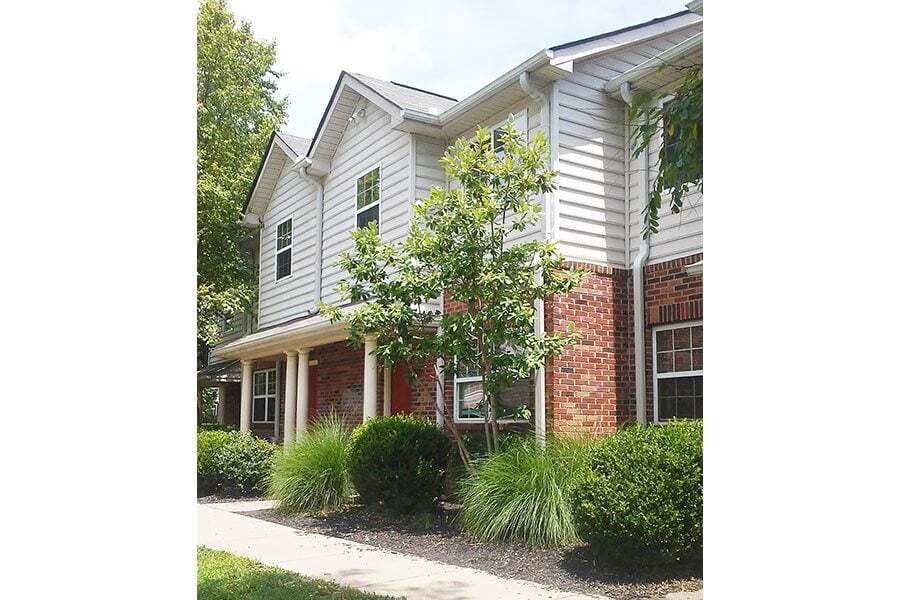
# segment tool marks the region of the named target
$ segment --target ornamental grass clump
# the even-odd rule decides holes
[[[476,464],[474,471],[460,482],[460,499],[462,506],[462,528],[476,538],[487,541],[518,542],[537,547],[567,546],[578,541],[572,511],[571,491],[575,482],[584,475],[586,468],[587,444],[576,440],[550,438],[543,449],[533,439],[524,439],[514,442],[506,449]]]
[[[574,491],[574,512],[580,536],[598,552],[613,560],[631,564],[663,563],[699,559],[702,554],[703,498],[702,482],[703,472],[702,421],[680,421],[652,427],[630,426],[598,443],[590,454],[588,475],[579,482]]]
[[[318,512],[337,509],[346,505],[352,493],[352,487],[348,467],[348,460],[350,444],[350,431],[341,419],[332,414],[318,420],[308,432],[277,459],[268,483],[268,496],[277,502],[277,509],[286,512]]]

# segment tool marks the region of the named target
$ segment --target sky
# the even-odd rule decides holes
[[[313,136],[341,69],[399,82],[461,99],[542,49],[681,11],[687,0],[571,0],[559,3],[546,0],[513,0],[438,2],[403,0],[380,1],[336,0],[297,1],[231,0],[230,5],[238,19],[251,22],[256,38],[277,41],[277,69],[285,74],[279,81],[280,90],[289,97],[288,119],[282,130],[305,137]]]

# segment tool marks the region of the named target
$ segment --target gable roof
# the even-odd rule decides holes
[[[549,50],[556,51],[607,38],[646,27],[683,16],[691,14],[692,10],[684,10],[668,15],[652,19],[648,21],[611,31],[606,32],[585,38],[550,47]]]
[[[441,113],[458,102],[456,99],[396,82],[377,79],[373,77],[357,73],[349,73],[354,77],[378,93],[401,109],[409,109],[436,115]]]
[[[252,201],[272,193],[278,176],[288,160],[294,161],[306,155],[312,140],[275,130],[271,135],[261,158],[256,174],[245,199],[242,214],[247,214]]]

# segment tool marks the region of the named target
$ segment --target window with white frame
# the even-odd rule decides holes
[[[507,123],[509,119],[513,119],[513,125],[518,132],[525,138],[527,138],[527,118],[526,111],[524,110],[516,114],[510,114],[508,118],[488,128],[491,135],[491,147],[498,156],[503,156],[503,142],[502,138],[503,132],[503,128]]]
[[[276,282],[291,275],[292,269],[292,216],[284,221],[278,224],[276,232]]]
[[[252,414],[252,421],[255,423],[274,423],[275,418],[276,388],[276,374],[275,369],[261,371],[255,371],[254,376]]]
[[[379,166],[365,173],[357,179],[356,196],[356,225],[357,229],[365,227],[371,222],[375,222],[380,231],[380,194],[381,172]]]
[[[703,325],[700,321],[660,326],[653,329],[654,402],[655,420],[660,423],[675,418],[703,418]]]
[[[483,422],[485,406],[483,404],[483,378],[478,368],[458,367],[454,380],[454,421],[459,422],[473,421]],[[529,378],[524,378],[516,381],[498,394],[497,405],[499,413],[497,417],[497,421],[506,421],[523,420],[521,416],[523,409],[533,409],[533,399]]]

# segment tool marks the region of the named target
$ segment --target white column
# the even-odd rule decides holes
[[[242,360],[241,398],[240,413],[240,432],[249,432],[250,430],[252,403],[253,377],[253,360]]]
[[[535,372],[534,410],[535,420],[535,434],[538,445],[544,446],[546,437],[546,376],[545,361]],[[537,336],[544,336],[544,326],[545,307],[543,298],[539,298],[534,301],[535,310],[534,331]],[[535,272],[536,285],[543,285],[543,278],[541,272]]]
[[[367,420],[377,415],[377,359],[374,353],[377,341],[376,337],[368,334],[365,338],[363,392],[363,421]]]
[[[220,425],[224,425],[225,407],[226,389],[227,389],[225,385],[219,385],[218,388],[218,400],[217,423]]]
[[[309,410],[309,362],[310,348],[299,349],[299,362],[297,372],[297,399],[296,428],[298,440],[303,437],[307,429]]]
[[[285,380],[285,408],[284,421],[285,425],[284,436],[284,447],[287,448],[295,441],[295,419],[297,396],[296,392],[297,376],[297,352],[293,351],[287,351],[287,358]]]
[[[282,379],[284,375],[284,368],[282,359],[278,359],[275,366],[276,380],[275,411],[274,419],[273,442],[277,443],[282,438],[279,438],[280,410],[280,406],[282,398]]]
[[[383,416],[389,416],[392,414],[391,399],[392,389],[391,391],[392,381],[392,365],[386,364],[383,371]]]

